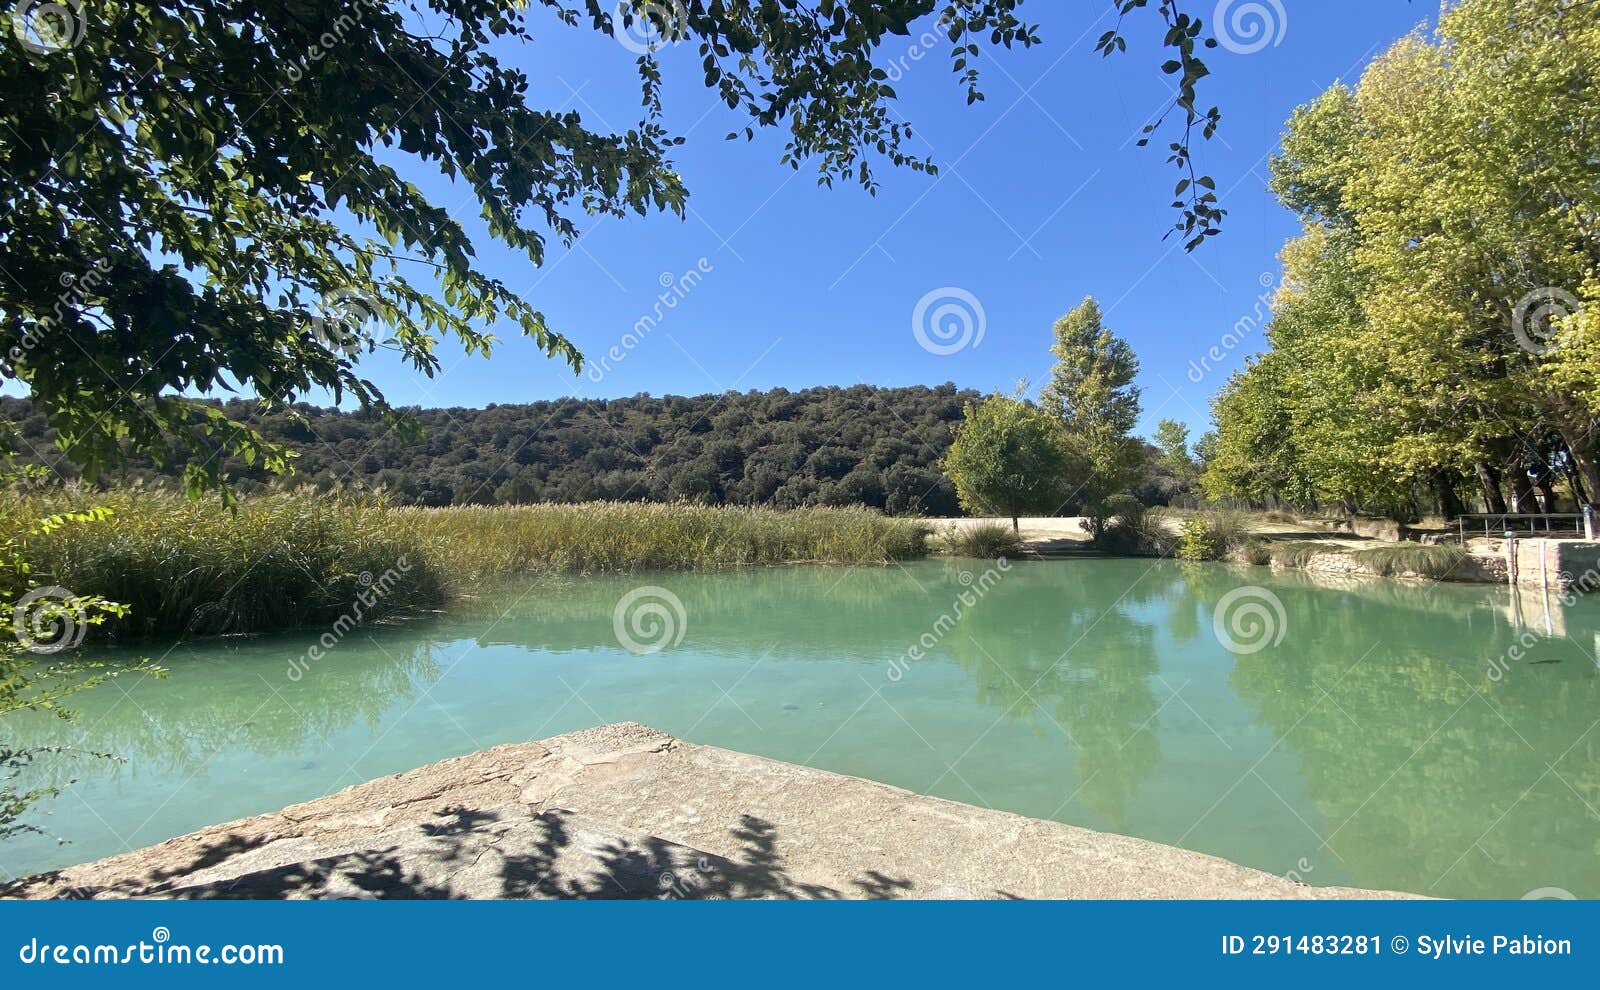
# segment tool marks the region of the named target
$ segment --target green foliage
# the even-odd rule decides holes
[[[1244,546],[1249,537],[1250,522],[1248,514],[1238,510],[1219,508],[1207,508],[1184,517],[1181,526],[1181,534],[1174,554],[1180,559],[1194,561],[1218,560],[1229,557]]]
[[[1213,403],[1219,436],[1201,481],[1209,495],[1310,505],[1326,501],[1409,519],[1420,512],[1419,491],[1450,513],[1469,481],[1492,512],[1504,508],[1503,482],[1515,501],[1532,511],[1532,481],[1541,482],[1548,503],[1561,476],[1600,499],[1600,334],[1593,333],[1600,263],[1600,24],[1591,5],[1563,0],[1464,0],[1441,12],[1436,35],[1409,34],[1371,64],[1355,87],[1338,85],[1294,113],[1272,168],[1272,187],[1306,227],[1283,251],[1284,279],[1268,334],[1270,350],[1233,379]]]
[[[333,622],[374,586],[383,592],[361,608],[365,621],[408,609],[436,606],[444,601],[446,583],[434,546],[373,497],[278,494],[245,499],[232,511],[210,502],[192,500],[171,492],[124,490],[105,492],[52,489],[30,495],[13,491],[0,494],[0,522],[8,531],[20,521],[51,511],[94,504],[107,507],[111,514],[36,537],[32,550],[36,568],[56,584],[128,604],[130,612],[113,625],[119,632],[132,635],[241,633]]]
[[[1195,464],[1189,448],[1189,429],[1187,425],[1171,419],[1163,419],[1158,422],[1154,440],[1160,455],[1160,465],[1186,485],[1193,482],[1195,475]]]
[[[1101,310],[1093,298],[1088,299],[1055,323],[1052,353],[1057,359],[1049,381],[1041,393],[1041,406],[1060,421],[1072,443],[1087,459],[1087,471],[1077,489],[1092,535],[1099,538],[1111,514],[1111,499],[1126,493],[1140,473],[1144,447],[1132,434],[1140,413],[1139,390],[1133,383],[1139,365],[1131,347],[1103,324]]]
[[[1175,550],[1175,556],[1179,559],[1189,561],[1207,561],[1219,559],[1222,554],[1219,543],[1212,531],[1207,519],[1199,515],[1193,515],[1183,519],[1181,526],[1181,534]]]
[[[938,546],[944,552],[957,556],[988,559],[1015,558],[1022,552],[1022,543],[1019,535],[1012,527],[999,523],[985,521],[969,525],[951,524],[938,537]]]
[[[246,402],[230,403],[219,410],[296,453],[292,483],[326,491],[341,487],[381,488],[395,504],[428,506],[607,500],[670,501],[689,498],[707,503],[780,507],[862,504],[896,514],[959,515],[954,488],[937,466],[973,393],[947,383],[936,387],[880,388],[866,385],[681,397],[563,400],[473,409],[423,409],[410,412],[422,436],[395,432],[382,417],[302,406],[267,413]],[[0,418],[15,423],[26,450],[50,453],[57,435],[39,409],[23,400],[0,398]],[[285,483],[263,468],[214,450],[223,477],[242,495],[267,491]],[[160,468],[139,457],[121,474],[129,481],[180,477],[188,458],[180,452]],[[66,479],[77,477],[71,462],[56,454],[41,462]]]
[[[1021,398],[996,394],[980,403],[966,405],[965,420],[941,465],[955,486],[962,507],[971,514],[1011,517],[1015,530],[1019,516],[1036,513],[1053,514],[1062,506],[1070,490],[1067,483],[1076,473],[1077,461],[1056,419]]]
[[[1171,556],[1177,548],[1177,539],[1168,523],[1170,517],[1167,510],[1159,507],[1150,508],[1131,496],[1113,500],[1110,520],[1099,538],[1094,541],[1097,547],[1112,553],[1136,555]]]
[[[1203,21],[1184,12],[1181,0],[1158,0],[1157,9],[1167,28],[1165,42],[1177,55],[1163,64],[1162,71],[1178,80],[1173,99],[1157,118],[1144,126],[1138,145],[1144,146],[1174,108],[1183,111],[1183,137],[1171,143],[1169,161],[1183,173],[1173,192],[1183,217],[1172,230],[1183,237],[1186,249],[1192,251],[1208,238],[1220,232],[1220,225],[1227,211],[1219,207],[1213,178],[1196,173],[1190,150],[1190,138],[1197,127],[1207,140],[1213,136],[1222,116],[1217,106],[1201,111],[1197,102],[1197,83],[1210,73],[1197,51],[1199,46],[1216,47],[1215,39],[1201,37]],[[1150,0],[1115,0],[1119,23],[1099,38],[1095,49],[1105,55],[1126,49],[1126,43],[1120,32],[1121,19],[1136,10],[1147,7]]]
[[[521,574],[625,572],[809,563],[876,565],[925,556],[930,526],[918,520],[889,518],[869,509],[820,507],[781,511],[757,508],[712,507],[690,504],[590,503],[586,504],[396,511],[397,526],[411,527],[437,549],[441,568],[467,586],[485,578]]]
[[[90,629],[128,616],[128,605],[93,594],[79,594],[62,587],[39,584],[38,545],[108,521],[111,512],[101,505],[76,509],[56,509],[8,518],[0,533],[0,727],[6,717],[22,711],[49,712],[69,722],[75,715],[62,701],[131,668],[109,668],[65,652],[76,648]],[[56,787],[35,787],[20,791],[12,781],[41,754],[41,750],[15,746],[0,740],[0,839],[34,827],[17,824],[17,819],[34,803],[59,793]],[[144,663],[132,668],[159,675],[160,670]],[[7,469],[15,481],[19,472]]]

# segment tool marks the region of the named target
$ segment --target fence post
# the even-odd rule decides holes
[[[1596,507],[1592,504],[1585,504],[1583,507],[1583,522],[1585,535],[1585,539],[1593,542],[1596,538]]]

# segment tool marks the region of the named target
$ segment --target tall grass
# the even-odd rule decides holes
[[[1443,579],[1459,566],[1467,557],[1466,550],[1456,545],[1389,544],[1352,551],[1351,556],[1356,562],[1382,576],[1412,575],[1439,580]]]
[[[11,533],[19,521],[72,507],[107,506],[112,514],[102,521],[66,526],[30,540],[26,551],[37,579],[81,595],[98,595],[131,607],[116,631],[138,635],[186,632],[209,634],[263,631],[333,621],[377,583],[381,593],[362,613],[368,619],[406,609],[437,606],[446,600],[447,579],[432,545],[413,527],[397,525],[394,512],[371,500],[351,497],[278,494],[249,498],[232,513],[214,501],[195,502],[173,493],[153,490],[98,492],[68,490],[24,495],[12,491],[0,496],[0,519]]]
[[[1281,567],[1294,568],[1305,568],[1315,556],[1331,554],[1341,554],[1345,552],[1344,548],[1336,545],[1317,542],[1296,540],[1296,541],[1276,543],[1271,544],[1269,550],[1271,562]]]
[[[922,521],[890,518],[863,508],[813,508],[790,510],[700,506],[683,503],[589,503],[390,510],[393,516],[439,547],[440,558],[451,572],[468,580],[522,573],[589,573],[708,568],[807,562],[837,564],[879,564],[926,555],[929,526]]]
[[[920,521],[888,518],[869,510],[817,508],[792,511],[630,503],[398,510],[370,497],[295,492],[246,497],[232,512],[213,501],[193,502],[178,494],[156,490],[83,491],[58,489],[39,492],[0,491],[0,527],[19,534],[25,522],[71,507],[102,505],[112,510],[105,521],[63,527],[29,539],[27,554],[41,583],[58,585],[78,595],[98,595],[131,606],[131,615],[114,630],[127,635],[245,633],[328,623],[360,606],[361,621],[442,605],[487,579],[525,574],[575,574],[811,562],[873,565],[925,555],[928,526]]]
[[[937,548],[954,556],[989,559],[1019,556],[1022,551],[1022,540],[1011,526],[1001,523],[981,522],[973,524],[950,524],[936,539]]]

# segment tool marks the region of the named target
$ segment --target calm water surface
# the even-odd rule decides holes
[[[1316,884],[1344,884],[1470,897],[1517,897],[1544,887],[1600,898],[1600,672],[1595,665],[1600,599],[1548,609],[1536,594],[1515,603],[1504,588],[1367,582],[1334,588],[1257,568],[1109,560],[1017,563],[982,593],[984,563],[938,561],[881,569],[803,568],[524,584],[505,589],[475,612],[354,632],[295,681],[287,673],[321,631],[242,641],[200,641],[145,649],[172,671],[167,680],[126,680],[80,695],[75,727],[44,718],[15,725],[22,742],[120,754],[121,764],[81,757],[46,758],[25,783],[77,781],[33,820],[51,833],[0,843],[0,869],[15,875],[96,858],[479,748],[620,720],[643,721],[683,738],[869,778],[933,795],[1184,846]],[[612,609],[629,590],[653,583],[683,602],[682,641],[640,657],[619,646]],[[1242,586],[1259,586],[1283,605],[1281,624],[1261,593],[1232,597],[1236,607],[1266,601],[1267,640],[1223,645],[1213,624],[1217,605]],[[924,658],[902,660],[921,641]]]

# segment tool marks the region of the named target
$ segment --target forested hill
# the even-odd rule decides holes
[[[547,501],[696,499],[718,503],[772,505],[867,504],[895,513],[960,514],[953,489],[937,467],[974,392],[947,383],[936,387],[881,388],[866,385],[712,395],[556,400],[482,408],[410,409],[423,434],[408,438],[375,416],[304,406],[263,415],[249,402],[224,405],[225,412],[299,452],[289,484],[383,487],[402,504],[434,505]],[[0,397],[0,416],[18,425],[20,453],[71,478],[78,472],[54,444],[55,434],[26,400]],[[224,470],[238,491],[248,492],[274,482],[271,476],[232,457]],[[161,469],[139,462],[106,482],[182,475],[183,461],[176,458]]]

